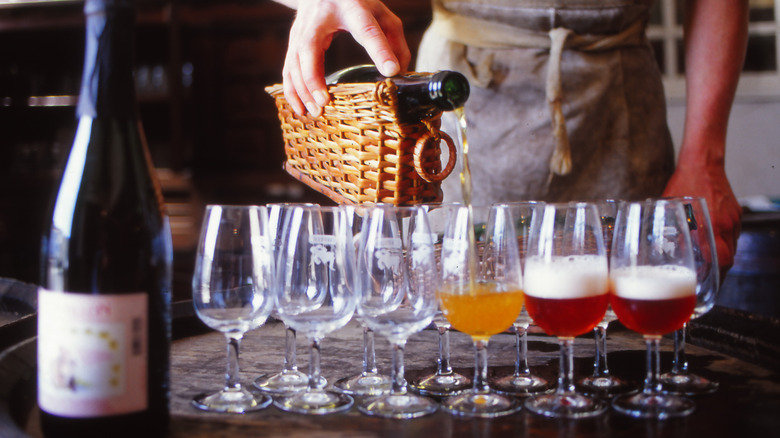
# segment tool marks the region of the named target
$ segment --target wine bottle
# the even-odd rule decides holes
[[[38,294],[38,401],[42,431],[48,437],[145,437],[165,435],[169,421],[169,371],[172,246],[170,227],[138,114],[132,70],[133,62],[135,12],[132,0],[85,0],[86,32],[85,61],[77,111],[78,125],[53,208],[51,223],[43,238],[41,283]]]
[[[468,98],[470,91],[468,80],[461,73],[443,70],[433,73],[412,73],[396,76],[389,78],[398,86],[399,109],[398,107],[399,119],[405,121],[412,121],[419,120],[441,111],[451,111],[463,106]],[[386,79],[373,65],[358,65],[335,72],[326,78],[326,82],[331,85],[346,83],[357,83],[382,81]]]

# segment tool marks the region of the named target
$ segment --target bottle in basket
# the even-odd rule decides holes
[[[445,70],[433,73],[410,73],[389,78],[394,82],[398,89],[399,106],[398,110],[400,118],[404,120],[418,120],[440,111],[451,111],[461,107],[465,104],[470,92],[468,80],[461,73]],[[374,65],[358,65],[335,72],[326,78],[326,82],[330,85],[349,83],[377,82],[388,79],[379,73]]]

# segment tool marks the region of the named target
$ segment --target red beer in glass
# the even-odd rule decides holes
[[[607,264],[604,257],[583,255],[579,256],[557,257],[546,261],[539,258],[529,258],[526,264],[525,283],[525,303],[527,311],[537,325],[550,335],[569,338],[591,331],[603,318],[609,301],[608,286]]]
[[[645,335],[658,336],[678,330],[690,319],[696,304],[696,273],[690,268],[668,265],[658,266],[629,266],[614,269],[611,275],[611,304],[620,321],[629,329]]]

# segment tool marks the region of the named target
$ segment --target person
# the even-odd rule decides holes
[[[684,30],[686,99],[684,134],[675,166],[673,146],[666,122],[665,101],[660,73],[645,33],[653,0],[433,0],[433,21],[420,43],[415,69],[419,71],[457,70],[469,77],[473,89],[466,108],[474,198],[489,202],[516,199],[520,196],[556,201],[589,198],[640,199],[650,196],[704,196],[710,208],[722,275],[733,264],[742,212],[725,173],[726,129],[747,45],[748,1],[713,2],[685,0]],[[407,71],[411,60],[401,21],[380,0],[277,0],[297,10],[291,30],[283,71],[284,95],[296,113],[318,115],[329,100],[325,81],[324,56],[336,32],[348,31],[364,48],[381,73],[388,77]],[[444,180],[445,202],[459,192],[457,177]],[[454,123],[445,121],[444,130]]]

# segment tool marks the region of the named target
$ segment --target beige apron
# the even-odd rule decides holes
[[[471,94],[466,104],[468,126],[469,160],[473,184],[473,202],[477,204],[526,199],[556,201],[605,198],[639,199],[660,194],[674,169],[674,150],[666,122],[665,102],[661,77],[651,48],[644,33],[653,0],[433,0],[434,18],[421,43],[415,68],[419,71],[456,70],[466,75],[471,83]],[[460,180],[454,175],[443,182],[445,201],[461,200]],[[444,119],[444,130],[456,137],[454,114],[448,113]]]

